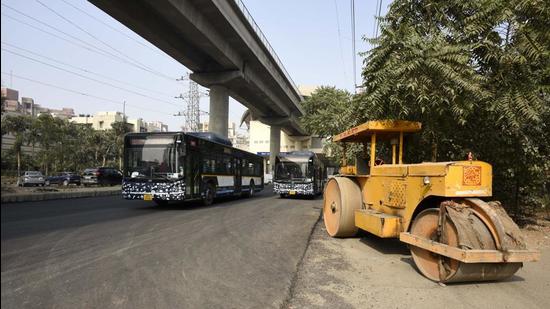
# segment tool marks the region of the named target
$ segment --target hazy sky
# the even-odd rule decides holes
[[[127,101],[126,112],[130,118],[140,117],[148,121],[159,120],[168,124],[170,130],[178,130],[183,122],[183,118],[172,116],[179,110],[184,110],[184,102],[173,97],[187,91],[187,84],[175,79],[187,74],[187,69],[99,9],[86,1],[72,0],[2,0],[1,34],[2,48],[1,60],[2,86],[12,87],[20,91],[20,95],[34,98],[36,103],[52,108],[71,107],[78,114],[93,114],[98,111],[122,111],[122,102]],[[350,0],[244,0],[245,4],[279,56],[296,85],[331,85],[353,91],[353,78]],[[370,47],[360,38],[364,35],[373,37],[376,0],[355,0],[357,52],[365,51]],[[230,121],[238,123],[245,107],[230,99]],[[208,98],[201,98],[201,109],[208,111]],[[358,84],[362,59],[357,56],[357,74]],[[382,15],[386,12],[389,0],[383,0]],[[58,68],[78,73],[82,76],[69,73]],[[122,57],[121,53],[127,55],[130,59]]]

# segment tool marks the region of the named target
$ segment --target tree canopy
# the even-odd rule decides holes
[[[115,122],[109,130],[97,131],[86,125],[72,123],[66,120],[53,117],[47,114],[43,114],[37,117],[19,115],[15,116],[7,115],[2,118],[2,136],[9,134],[14,135],[14,143],[10,151],[2,152],[2,170],[16,170],[20,174],[21,168],[30,169],[38,169],[47,174],[54,172],[69,171],[79,172],[86,168],[109,165],[121,167],[121,162],[123,147],[123,135],[129,132],[128,124],[121,122]],[[35,151],[34,155],[23,155],[22,146],[32,146]]]
[[[338,89],[335,87],[322,86],[315,90],[312,95],[306,98],[302,104],[306,115],[301,119],[305,129],[312,133],[320,136],[327,137],[346,129],[353,125],[349,120],[355,118],[352,116],[353,110],[349,108],[352,101],[352,94],[345,90]]]

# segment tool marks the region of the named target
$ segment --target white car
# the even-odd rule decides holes
[[[18,186],[36,185],[40,186],[44,186],[45,182],[45,178],[40,171],[25,171],[23,175],[18,179]]]

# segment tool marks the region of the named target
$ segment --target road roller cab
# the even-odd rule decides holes
[[[397,238],[410,245],[413,258],[419,269],[429,279],[444,282],[494,280],[510,277],[522,266],[522,262],[538,260],[540,253],[527,249],[519,229],[498,202],[486,202],[481,199],[492,196],[492,166],[485,162],[473,160],[446,162],[430,162],[414,164],[403,164],[404,135],[420,131],[421,123],[398,120],[385,120],[368,122],[334,136],[333,141],[340,143],[345,150],[349,143],[362,143],[364,152],[352,160],[344,157],[339,175],[331,178],[325,187],[323,216],[327,232],[334,237],[347,237],[355,235],[359,229],[383,238]],[[391,157],[387,164],[377,154],[377,145],[384,145],[381,152]]]

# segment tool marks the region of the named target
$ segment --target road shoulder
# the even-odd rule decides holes
[[[1,204],[10,203],[17,203],[35,201],[40,201],[62,199],[68,199],[90,197],[121,195],[121,186],[115,186],[113,187],[101,187],[79,188],[58,189],[52,188],[37,188],[33,190],[20,191],[14,193],[2,192],[1,197]]]
[[[291,300],[287,303],[287,308],[440,308],[544,308],[550,301],[550,296],[547,292],[550,288],[550,248],[546,247],[541,248],[542,260],[536,263],[528,263],[511,279],[501,282],[456,284],[443,286],[426,279],[419,274],[414,266],[408,248],[397,240],[391,239],[381,239],[366,233],[357,238],[337,239],[328,236],[321,220],[315,228],[312,238],[298,273]]]

